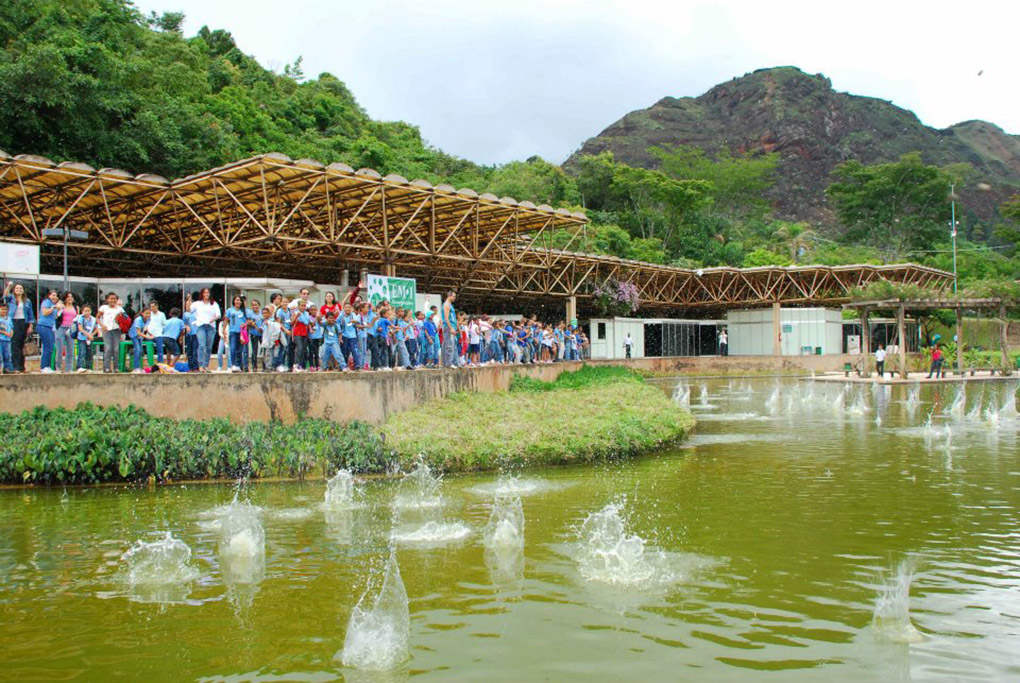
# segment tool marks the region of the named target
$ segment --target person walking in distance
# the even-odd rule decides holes
[[[878,378],[881,379],[884,375],[884,364],[886,355],[886,351],[883,344],[879,344],[875,352],[876,370]]]
[[[938,343],[936,343],[931,353],[931,364],[929,373],[927,378],[932,378],[933,374],[936,379],[944,376],[942,369],[944,357],[944,355]]]
[[[457,353],[457,344],[459,340],[459,330],[456,312],[454,305],[457,296],[455,291],[449,291],[441,308],[441,322],[443,335],[442,348],[442,367],[454,367]]]
[[[728,335],[725,328],[720,331],[718,340],[719,350],[719,356],[728,356]]]
[[[624,343],[626,358],[628,359],[632,358],[633,339],[629,333],[625,337]]]

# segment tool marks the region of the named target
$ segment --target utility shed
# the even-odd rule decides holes
[[[634,318],[617,318],[590,319],[589,324],[589,339],[592,359],[621,359],[626,357],[624,342],[629,332],[633,341],[632,357],[636,358],[645,357],[645,351],[644,326],[647,320]]]
[[[779,351],[784,355],[821,355],[842,353],[843,336],[842,315],[838,309],[819,308],[783,308],[778,311],[780,330],[775,330],[776,309],[745,309],[728,311],[726,318],[730,355],[761,356],[775,355],[777,335]]]

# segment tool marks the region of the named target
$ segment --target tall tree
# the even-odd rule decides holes
[[[724,148],[710,158],[701,148],[677,145],[672,147],[656,147],[649,150],[659,161],[660,169],[670,177],[683,180],[702,180],[712,184],[708,195],[712,198],[711,210],[731,220],[738,220],[763,217],[771,210],[766,194],[775,182],[774,174],[779,159],[777,154],[734,155]]]
[[[950,217],[950,184],[961,180],[961,169],[940,167],[924,164],[919,153],[907,153],[894,162],[865,165],[853,160],[843,163],[832,172],[835,179],[826,192],[845,230],[844,239],[852,243],[863,243],[881,249],[888,261],[903,258],[912,250],[927,250],[945,238]]]

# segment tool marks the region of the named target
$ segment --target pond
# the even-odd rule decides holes
[[[161,487],[5,490],[0,493],[0,640],[4,645],[4,676],[14,679],[263,681],[398,680],[412,676],[435,680],[735,680],[766,677],[776,680],[999,680],[1020,678],[1020,444],[1015,382],[895,387],[736,379],[662,382],[663,388],[698,414],[698,429],[686,445],[622,463],[437,479],[422,470],[406,480],[353,481],[342,475],[328,485],[323,481]]]

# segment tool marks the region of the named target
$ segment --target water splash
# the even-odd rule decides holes
[[[372,586],[366,590],[353,610],[347,626],[344,645],[340,658],[344,666],[357,669],[378,671],[392,669],[404,663],[409,657],[409,645],[410,625],[408,598],[400,573],[395,549],[391,548],[389,559],[383,571],[382,584],[377,594],[372,595]]]
[[[905,404],[908,414],[912,416],[914,415],[920,404],[920,384],[915,384],[910,387]]]
[[[967,422],[979,422],[981,419],[983,407],[983,399],[984,393],[982,392],[973,403],[971,409],[967,412],[966,416]]]
[[[877,636],[885,640],[898,643],[919,643],[923,638],[911,622],[909,606],[909,593],[914,576],[916,561],[912,558],[908,558],[899,564],[894,574],[886,577],[879,589],[873,613],[872,622]]]
[[[484,541],[486,546],[497,549],[508,548],[518,549],[524,546],[524,513],[520,496],[497,496],[494,500],[492,510],[484,532]]]
[[[966,391],[965,384],[961,383],[958,388],[952,403],[947,409],[947,413],[957,418],[963,418],[965,413],[966,397]]]
[[[773,389],[765,404],[766,410],[772,415],[777,415],[780,403],[780,389],[777,385]]]
[[[525,519],[520,496],[497,496],[494,500],[492,510],[484,532],[485,561],[490,570],[491,576],[494,584],[513,584],[522,580],[524,567],[524,529]]]
[[[1018,414],[1016,406],[1016,396],[1018,388],[1018,384],[1013,381],[1006,385],[1004,399],[999,410],[999,417],[1003,419],[1012,420],[1017,418]]]
[[[172,603],[184,601],[190,592],[192,582],[199,577],[199,571],[191,565],[192,550],[186,543],[176,538],[168,531],[162,539],[150,542],[139,540],[120,557],[123,566],[122,575],[133,600],[140,602]]]
[[[685,381],[682,380],[677,383],[672,397],[674,402],[678,405],[684,407],[689,407],[690,403],[690,389]]]
[[[423,461],[418,461],[412,471],[404,476],[399,484],[397,493],[391,506],[398,509],[423,509],[441,507],[442,503],[441,489],[442,485],[442,477],[433,473],[430,467]]]
[[[845,409],[845,399],[847,391],[847,386],[842,386],[830,405],[835,413],[840,414],[844,413]]]
[[[585,579],[602,583],[631,585],[645,583],[655,575],[655,569],[645,556],[645,540],[636,534],[629,533],[624,514],[625,502],[607,504],[601,511],[588,514],[578,532],[580,551],[578,561],[580,570]]]
[[[627,593],[634,590],[645,592],[667,589],[705,569],[716,565],[719,561],[694,554],[667,552],[648,545],[645,539],[630,530],[626,513],[626,498],[621,498],[598,511],[590,513],[576,530],[577,542],[565,551],[576,561],[581,577],[591,585]]]
[[[814,381],[807,383],[807,388],[802,394],[800,399],[802,404],[807,406],[813,405],[814,401]]]
[[[391,540],[398,544],[431,547],[440,546],[464,540],[471,534],[471,528],[460,522],[444,522],[432,520],[420,525],[405,528],[395,529],[391,534]]]
[[[220,519],[219,551],[224,580],[227,584],[256,584],[263,578],[265,566],[265,533],[259,517],[259,509],[248,502],[235,500],[225,509]]]
[[[702,383],[700,386],[699,397],[699,401],[702,406],[706,406],[709,405],[709,394],[708,389],[706,384]]]
[[[858,392],[852,403],[847,410],[847,414],[854,417],[861,417],[870,412],[870,408],[867,402],[865,392]]]
[[[198,577],[199,573],[190,563],[192,552],[189,546],[181,540],[176,538],[168,531],[162,539],[150,542],[139,540],[121,556],[121,561],[125,566],[125,579],[132,585],[155,585],[188,582]]]
[[[495,496],[524,496],[560,489],[562,485],[541,479],[531,478],[521,478],[520,476],[502,474],[494,481],[481,484],[468,488],[471,493],[488,497]]]
[[[353,474],[350,470],[340,469],[334,476],[327,481],[327,486],[324,497],[326,510],[347,510],[352,509],[356,506],[355,499],[357,491]]]

